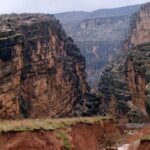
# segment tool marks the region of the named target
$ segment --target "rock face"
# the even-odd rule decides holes
[[[1,75],[0,98],[0,118],[7,118],[26,117],[34,118],[45,117],[54,117],[89,114],[93,109],[95,105],[89,108],[88,107],[88,103],[94,103],[94,96],[89,94],[89,88],[86,82],[85,65],[85,60],[71,38],[67,37],[60,24],[55,18],[55,16],[39,14],[22,14],[20,15],[6,15],[0,17],[0,24],[1,28],[0,37],[0,64],[1,70],[0,77]]]
[[[92,19],[88,19],[84,20],[80,23],[80,27],[73,37],[80,48],[83,55],[85,56],[86,60],[87,67],[88,81],[92,88],[96,89],[99,74],[106,65],[107,64],[112,61],[113,58],[120,53],[120,50],[127,34],[129,22],[129,17],[127,16],[122,16],[120,17],[109,17]]]
[[[150,69],[149,62],[149,58],[150,44],[146,44],[148,45],[141,45],[136,48],[137,49],[131,50],[131,51],[128,55],[119,59],[108,66],[106,68],[101,77],[100,83],[99,86],[99,91],[101,92],[103,101],[103,105],[101,107],[101,113],[109,113],[115,115],[113,116],[123,117],[126,115],[133,122],[143,122],[143,121],[148,119],[149,108],[149,77],[148,73]]]
[[[131,23],[131,30],[129,38],[129,51],[126,63],[127,73],[127,79],[129,90],[131,91],[132,95],[132,101],[136,106],[144,111],[145,113],[145,109],[150,116],[150,110],[149,91],[149,82],[150,82],[149,78],[150,64],[149,60],[150,48],[150,38],[149,34],[150,30],[149,25],[150,27],[150,3],[147,3],[142,6],[141,7],[140,11],[135,15],[137,20],[133,19]]]
[[[56,17],[59,19],[68,35],[70,35],[74,40],[77,45],[81,50],[81,53],[85,56],[87,69],[88,79],[89,85],[94,89],[96,89],[99,78],[99,75],[104,67],[111,61],[115,58],[115,56],[119,54],[122,48],[123,41],[125,40],[129,29],[130,16],[134,13],[139,10],[139,5],[135,6],[132,6],[120,8],[112,9],[100,10],[94,11],[90,13],[86,12],[71,12],[59,14],[56,14]]]
[[[101,113],[110,113],[122,117],[126,115],[129,119],[129,121],[136,122],[140,122],[145,121],[149,118],[150,112],[149,114],[150,109],[149,92],[149,84],[150,58],[149,60],[150,52],[150,43],[149,45],[150,39],[146,35],[148,31],[149,24],[145,21],[149,19],[149,13],[150,9],[149,4],[142,6],[139,14],[142,14],[140,19],[138,14],[137,20],[132,20],[132,25],[136,23],[136,26],[131,26],[131,34],[129,37],[129,45],[125,48],[129,48],[127,54],[123,56],[116,61],[115,61],[106,68],[102,75],[99,86],[99,91],[102,96],[103,102]],[[142,29],[140,28],[148,26],[147,29]],[[136,41],[132,40],[136,38]],[[147,15],[147,19],[145,18]],[[146,26],[145,26],[145,22],[146,22]],[[145,13],[144,15],[143,10]]]
[[[19,114],[19,93],[20,85],[21,69],[23,66],[22,54],[23,46],[23,37],[19,34],[15,34],[14,32],[10,31],[6,32],[1,32],[0,35],[0,80],[0,117],[3,118],[18,118]]]
[[[142,44],[150,42],[150,33],[149,35],[150,31],[150,4],[146,3],[148,4],[143,5],[138,13],[136,13],[134,18],[137,20],[132,20],[134,21],[130,24],[132,25],[131,28],[131,34],[130,34],[131,36],[129,41],[130,46],[135,46],[141,44]]]

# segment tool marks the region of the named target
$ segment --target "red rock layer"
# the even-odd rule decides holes
[[[49,15],[37,14],[22,14],[20,15],[11,15],[1,16],[1,38],[2,42],[7,37],[6,46],[4,43],[0,49],[3,54],[4,49],[8,50],[7,44],[15,39],[12,37],[16,34],[20,34],[20,37],[23,37],[23,43],[24,44],[20,45],[20,41],[16,41],[16,45],[11,45],[12,49],[6,55],[11,57],[9,60],[3,61],[2,59],[2,64],[5,65],[8,63],[10,63],[9,69],[13,70],[9,74],[12,78],[9,84],[4,83],[5,88],[8,88],[9,92],[6,91],[5,95],[0,95],[0,102],[6,102],[0,110],[0,118],[15,118],[15,116],[10,114],[9,109],[15,107],[13,110],[19,114],[20,112],[20,117],[28,117],[32,118],[51,117],[70,116],[75,115],[83,115],[88,114],[94,110],[94,109],[89,110],[87,103],[87,95],[89,92],[89,88],[86,82],[85,67],[85,60],[71,38],[67,37],[61,26],[54,16]],[[9,90],[12,88],[16,88],[16,92]],[[0,69],[5,72],[5,67]],[[18,98],[14,100],[14,94]],[[7,99],[11,102],[7,104]],[[15,106],[12,105],[15,100]],[[12,32],[12,36],[8,31]],[[4,96],[9,98],[3,98]],[[14,59],[11,58],[14,56]],[[12,64],[14,67],[13,69]]]

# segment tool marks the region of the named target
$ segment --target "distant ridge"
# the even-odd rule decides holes
[[[130,15],[139,9],[141,5],[130,5],[132,6],[128,6],[116,8],[100,9],[90,12],[78,11],[74,11],[59,13],[55,14],[55,15],[61,22],[62,23],[66,23],[74,21],[79,21],[89,18],[107,17],[118,16]]]

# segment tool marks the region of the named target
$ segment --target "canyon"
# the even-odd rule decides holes
[[[149,34],[150,30],[150,2],[141,6],[138,12],[139,6],[140,5],[110,10],[100,10],[92,13],[80,12],[74,12],[77,16],[68,24],[70,28],[73,21],[79,31],[78,36],[72,35],[73,39],[65,34],[65,30],[56,17],[63,17],[65,22],[71,19],[68,15],[64,18],[65,13],[53,15],[36,13],[13,14],[0,16],[0,120],[0,150],[31,150],[35,149],[40,150],[148,150],[150,146],[150,123],[149,125],[150,117],[150,38]],[[90,87],[95,87],[95,83],[98,83],[98,89],[95,93],[91,91]],[[86,77],[86,64],[87,66],[88,78],[91,82],[89,87],[89,82]],[[91,37],[87,36],[87,30]],[[130,20],[131,13],[133,15]],[[73,14],[69,13],[70,17]],[[85,53],[85,58],[82,54]],[[88,76],[91,75],[93,79]]]
[[[129,26],[130,22],[130,19],[134,13],[138,11],[140,7],[140,5],[133,5],[135,6],[130,6],[118,8],[110,9],[103,9],[97,10],[90,12],[69,12],[57,14],[55,14],[56,18],[58,18],[62,24],[67,34],[68,35],[72,37],[75,42],[75,43],[80,49],[83,56],[85,56],[86,62],[87,81],[91,87],[94,91],[97,90],[97,84],[99,81],[99,77],[102,71],[105,67],[108,64],[120,54],[122,49],[122,46],[124,42],[128,35]]]

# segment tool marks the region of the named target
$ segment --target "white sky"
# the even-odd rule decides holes
[[[16,13],[31,12],[35,12],[52,13],[56,13],[70,11],[90,11],[103,8],[111,8],[124,6],[129,5],[139,4],[147,2],[149,2],[150,0],[1,0],[0,3],[0,13],[10,13],[14,12]]]

